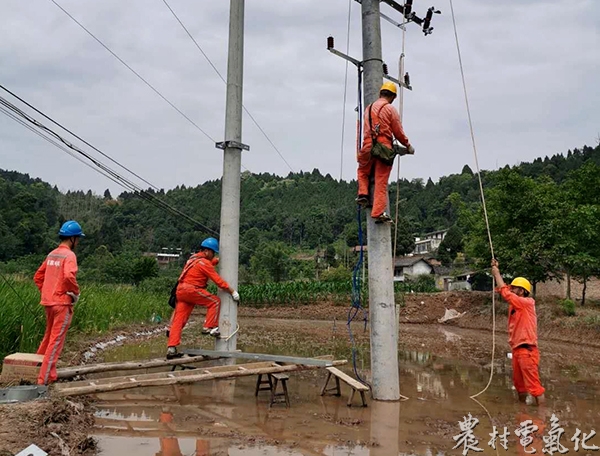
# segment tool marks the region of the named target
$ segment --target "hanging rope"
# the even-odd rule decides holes
[[[483,209],[491,256],[495,258],[491,233],[487,211],[484,192],[478,160],[478,156],[471,116],[465,79],[464,70],[457,31],[455,16],[453,5],[453,1],[449,0],[450,4],[454,32],[462,81],[463,88],[467,112],[468,120],[478,179]],[[490,386],[493,378],[494,370],[495,351],[496,343],[496,326],[495,303],[495,282],[493,279],[492,300],[492,318],[493,322],[492,333],[492,350],[490,376],[487,384],[483,390],[471,397],[472,400],[484,393]]]
[[[400,184],[399,186],[400,174],[401,158],[399,155],[397,169],[396,190],[395,217],[395,232],[394,237],[393,260],[393,268],[395,268],[398,236],[399,205],[400,197],[399,198],[400,190]],[[402,28],[402,50],[399,62],[399,81],[403,77],[404,71],[405,44],[406,38],[406,29]],[[399,86],[399,113],[400,121],[403,122],[403,87]]]
[[[344,143],[345,128],[346,110],[347,89],[348,77],[348,67],[349,63],[346,59],[345,70],[344,95],[343,96],[342,122],[341,133],[340,165],[340,182],[342,181],[343,171]],[[346,50],[346,54],[349,54],[350,32],[351,20],[352,0],[348,0],[348,5],[347,30]]]

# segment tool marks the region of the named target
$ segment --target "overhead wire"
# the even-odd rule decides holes
[[[468,94],[458,35],[454,9],[452,0],[449,0],[457,51],[467,114],[470,133],[476,168],[486,227],[490,250],[492,258],[495,258],[492,238],[486,204],[484,191],[479,164],[478,155],[471,114],[468,98]],[[489,379],[487,385],[478,393],[469,397],[473,400],[484,393],[490,387],[494,373],[494,367],[496,343],[496,333],[495,290],[495,282],[493,279],[492,300],[492,349],[490,373]]]
[[[162,0],[163,2],[188,36],[192,41],[222,81],[227,85],[227,81],[191,33],[167,1],[168,0]],[[246,107],[242,104],[243,109],[272,147],[292,172],[295,172],[292,167],[281,152],[258,122]]]
[[[88,29],[55,0],[49,0],[53,3],[66,15],[106,50],[124,66],[168,104],[191,124],[210,140],[215,144],[215,140],[203,129],[172,102],[163,95],[162,93],[135,70],[120,57],[109,47]]]
[[[5,107],[1,111],[5,114],[8,109],[12,115],[8,116],[17,121],[22,120],[26,121],[41,131],[33,131],[40,135],[57,147],[73,156],[73,154],[65,150],[65,147],[85,158],[93,165],[92,169],[107,177],[127,190],[131,191],[137,196],[172,214],[184,219],[212,234],[219,235],[215,231],[176,208],[167,203],[152,193],[144,190],[135,183],[118,173],[113,169],[106,165],[96,158],[74,145],[54,131],[29,115],[4,98],[0,96],[0,107]],[[50,119],[49,115],[44,117]],[[57,139],[62,145],[56,142]],[[36,112],[42,112],[36,109]],[[20,119],[15,118],[17,115]]]
[[[48,120],[85,144],[115,164],[139,179],[156,190],[160,189],[134,172],[97,148],[58,122],[51,118],[35,107],[1,84],[0,83],[0,88],[21,102]]]

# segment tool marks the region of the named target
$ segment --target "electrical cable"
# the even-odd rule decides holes
[[[3,106],[12,112],[33,125],[45,133],[37,132],[50,142],[57,147],[62,145],[53,142],[53,140],[45,135],[49,135],[59,141],[65,146],[88,160],[95,166],[94,170],[107,177],[133,193],[137,196],[172,214],[183,218],[197,226],[214,235],[219,235],[215,231],[170,205],[153,194],[140,188],[139,186],[121,175],[86,152],[72,144],[57,133],[44,125],[11,103],[7,100],[0,96],[0,106]],[[65,151],[63,146],[58,148]],[[5,110],[1,111],[6,114]],[[13,120],[17,120],[12,116]]]
[[[214,143],[216,142],[210,135],[184,113],[143,77],[129,65],[103,42],[98,38],[82,24],[64,8],[55,0],[49,0],[53,3],[66,15],[96,41],[124,66],[128,69],[161,98],[182,116],[205,136]]]
[[[495,258],[491,232],[485,199],[478,158],[478,156],[469,104],[463,64],[461,54],[457,30],[455,15],[453,5],[453,1],[449,0],[450,5],[454,32],[462,81],[469,126],[475,160],[475,162],[483,208],[486,227],[491,255],[492,258]],[[495,357],[496,339],[495,287],[495,280],[493,280],[492,295],[492,319],[493,323],[492,332],[492,351],[490,373],[488,382],[484,389],[469,398],[474,399],[484,393],[490,386],[493,378]]]
[[[112,158],[73,132],[45,114],[14,93],[1,84],[0,83],[0,88],[45,118],[71,135],[90,147],[97,152],[131,174],[150,186],[156,190],[160,189],[154,185]]]
[[[226,80],[193,36],[166,0],[163,0],[163,2],[188,36],[193,42],[197,48],[208,62],[212,68],[223,82],[227,84]],[[295,172],[289,163],[258,122],[245,106],[242,103],[242,108],[274,149],[292,172]]]

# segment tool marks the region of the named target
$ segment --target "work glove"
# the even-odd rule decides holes
[[[414,147],[413,146],[409,144],[409,146],[407,148],[407,154],[414,155],[415,151]]]
[[[237,302],[239,302],[240,298],[239,292],[235,291],[231,294],[233,300]]]
[[[66,294],[72,298],[72,303],[75,304],[78,302],[80,295],[76,294],[72,292],[66,292]]]

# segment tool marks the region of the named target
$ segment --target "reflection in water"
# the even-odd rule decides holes
[[[529,419],[540,428],[532,446],[541,454],[541,435],[548,430],[548,412],[519,404],[515,401],[510,374],[510,363],[504,358],[498,358],[493,383],[482,401],[489,410],[494,422],[490,422],[486,413],[468,397],[481,390],[488,380],[489,368],[450,359],[443,359],[431,353],[418,351],[400,351],[400,390],[411,400],[400,403],[369,402],[369,408],[345,406],[350,389],[342,383],[342,398],[318,396],[326,373],[319,371],[290,374],[289,389],[291,409],[280,406],[268,407],[268,392],[254,397],[255,378],[251,378],[159,388],[149,388],[98,395],[102,410],[97,415],[97,434],[103,454],[135,456],[174,455],[234,455],[293,456],[305,454],[334,456],[349,455],[361,456],[404,455],[434,456],[460,454],[459,450],[451,450],[455,443],[452,437],[459,433],[458,422],[470,413],[481,421],[475,431],[484,455],[495,454],[487,445],[493,425],[501,430],[506,426],[511,435],[507,454],[525,454],[514,433],[521,422]],[[572,369],[564,372],[545,366],[544,375],[548,380],[549,402],[547,409],[557,413],[570,439],[578,426],[583,432],[600,431],[598,388],[590,367],[579,369],[575,378]],[[302,341],[298,348],[277,348],[284,354],[311,355],[310,348],[314,341]],[[251,351],[277,353],[265,339],[265,346],[253,346]],[[369,367],[368,350],[362,350],[358,368]],[[439,337],[457,339],[435,330]],[[285,447],[286,442],[293,442],[293,447]]]

